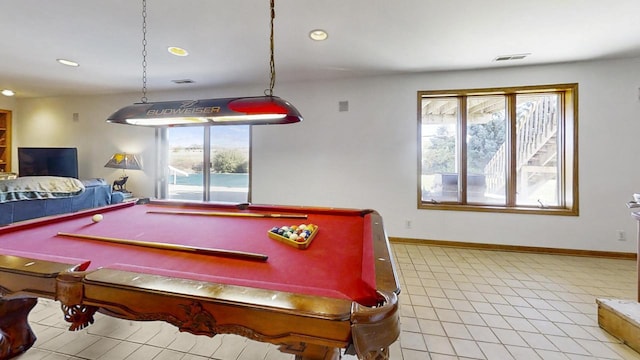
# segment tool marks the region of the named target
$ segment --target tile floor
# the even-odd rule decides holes
[[[401,338],[390,348],[391,360],[460,359],[640,359],[640,355],[621,343],[598,327],[596,297],[634,299],[636,290],[635,261],[553,255],[477,250],[393,243],[392,246],[402,287],[401,302]],[[29,318],[38,338],[34,347],[18,360],[61,360],[65,359],[192,360],[216,359],[225,360],[264,360],[293,359],[291,355],[281,354],[275,346],[259,343],[236,336],[224,335],[211,338],[180,333],[172,326],[156,322],[147,323],[124,321],[101,316],[87,329],[74,333],[67,332],[57,303],[41,299]],[[344,356],[349,360],[356,357]]]

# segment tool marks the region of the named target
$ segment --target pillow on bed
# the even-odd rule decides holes
[[[9,180],[0,180],[0,202],[4,202],[24,200],[62,198],[75,196],[82,193],[85,189],[83,183],[77,179],[66,177],[42,176],[27,176]]]

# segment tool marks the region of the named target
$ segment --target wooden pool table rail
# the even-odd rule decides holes
[[[199,335],[236,334],[255,340],[278,345],[282,352],[295,354],[297,359],[338,359],[341,347],[363,359],[388,359],[388,348],[400,335],[398,304],[399,287],[388,241],[382,225],[382,218],[376,212],[368,211],[372,222],[376,276],[376,287],[379,297],[378,306],[368,307],[346,299],[322,297],[279,291],[185,279],[106,268],[84,271],[85,264],[82,260],[46,261],[0,254],[0,360],[12,358],[29,349],[35,339],[26,319],[38,296],[60,301],[67,321],[71,322],[70,329],[80,329],[92,323],[95,311],[119,318],[144,321],[158,320],[169,322],[183,331]],[[18,317],[10,317],[14,312]]]
[[[318,354],[334,354],[336,349],[348,347],[352,343],[360,358],[385,358],[367,355],[384,354],[389,345],[394,342],[399,334],[398,313],[397,295],[392,292],[380,292],[381,306],[371,308],[345,300],[310,296],[298,294],[189,280],[110,269],[99,269],[92,271],[64,271],[57,274],[44,272],[29,274],[22,272],[9,284],[3,283],[4,307],[15,301],[23,301],[25,296],[34,296],[54,299],[60,301],[71,330],[81,329],[93,322],[93,315],[97,310],[107,315],[130,320],[145,321],[157,320],[171,323],[183,331],[199,335],[236,334],[258,341],[280,345],[280,351],[296,354],[302,359],[325,359]],[[47,262],[40,262],[38,268],[62,269],[70,265]],[[23,336],[32,336],[28,325],[22,330]]]

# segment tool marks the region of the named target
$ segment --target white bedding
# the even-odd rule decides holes
[[[81,194],[85,189],[83,183],[78,179],[66,177],[42,176],[27,176],[9,180],[0,180],[0,203],[4,202],[25,200],[42,199],[62,198],[75,196]]]

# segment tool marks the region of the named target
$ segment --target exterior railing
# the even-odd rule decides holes
[[[519,109],[517,116],[516,130],[517,138],[516,142],[517,170],[520,170],[524,166],[529,165],[530,161],[551,141],[554,141],[557,134],[557,105],[552,97],[542,97],[539,101],[527,103],[526,105]],[[506,178],[506,141],[496,152],[492,159],[486,165],[484,170],[486,179],[486,192],[489,194],[501,194],[504,190]]]
[[[170,175],[172,176],[173,180],[172,184],[176,184],[177,175],[179,174],[185,176],[189,176],[189,173],[186,172],[182,170],[176,168],[170,165],[168,167]]]

